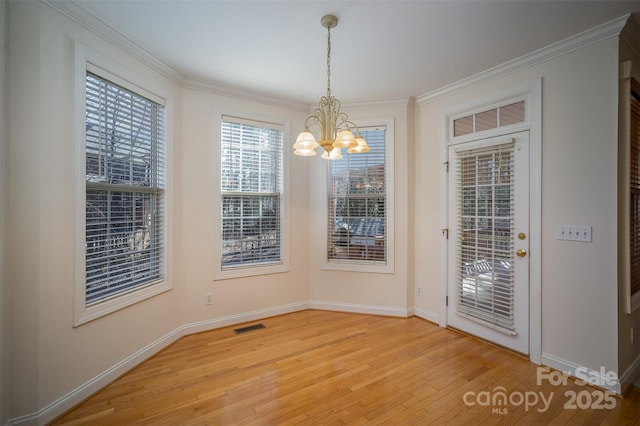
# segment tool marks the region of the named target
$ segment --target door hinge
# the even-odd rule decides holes
[[[440,230],[442,231],[441,232],[443,236],[444,236],[447,240],[449,236],[449,232],[448,234],[449,231],[448,228],[444,228]]]
[[[448,306],[448,296],[446,296],[446,298],[445,305]]]
[[[445,165],[447,174],[449,171],[449,162],[447,161],[448,162],[444,162],[443,165]]]

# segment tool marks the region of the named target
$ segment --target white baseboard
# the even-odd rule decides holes
[[[323,301],[312,300],[308,302],[308,308],[313,309],[319,309],[324,310],[367,314],[388,316],[401,317],[406,318],[413,315],[413,308],[405,308],[381,306],[369,305],[351,304]]]
[[[188,335],[247,322],[258,320],[270,317],[299,311],[308,309],[308,302],[305,301],[269,308],[218,318],[187,324],[181,327],[182,335]]]
[[[621,378],[617,379],[615,384],[607,384],[607,378],[602,373],[602,371],[591,370],[578,364],[560,358],[553,355],[543,353],[541,357],[541,363],[554,369],[568,374],[574,377],[579,373],[580,377],[577,378],[594,378],[597,382],[596,386],[620,394],[622,393]]]
[[[87,398],[113,381],[155,354],[179,339],[182,335],[180,328],[163,336],[90,380],[53,402],[44,407],[37,412],[9,420],[8,425],[43,425],[51,421]]]
[[[415,316],[417,316],[421,318],[434,323],[439,326],[440,315],[436,313],[421,309],[415,309]]]
[[[630,386],[634,386],[640,388],[640,356],[638,356],[625,371],[621,374],[620,378],[622,393],[626,392],[626,391]]]

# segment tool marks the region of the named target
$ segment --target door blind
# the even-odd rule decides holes
[[[456,175],[458,232],[456,268],[457,272],[457,298],[456,309],[459,314],[473,320],[481,322],[497,330],[510,334],[515,334],[514,319],[514,273],[513,264],[514,238],[514,160],[513,143],[459,152],[456,153]]]

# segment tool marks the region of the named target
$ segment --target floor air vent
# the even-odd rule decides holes
[[[261,324],[257,324],[240,328],[234,329],[234,334],[239,334],[259,329],[265,328],[264,324],[260,323]]]

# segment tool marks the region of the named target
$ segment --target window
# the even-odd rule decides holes
[[[82,111],[78,110],[82,120],[82,131],[78,133],[82,152],[78,166],[78,173],[82,175],[77,211],[80,219],[77,226],[79,267],[76,291],[76,326],[82,323],[172,288],[166,280],[165,167],[165,111],[164,100],[135,86],[127,81],[85,62],[78,73],[78,89]]]
[[[327,256],[329,263],[376,265],[387,265],[389,250],[388,225],[390,205],[388,197],[388,189],[387,176],[389,172],[386,148],[387,126],[360,128],[361,133],[371,147],[370,153],[345,155],[343,159],[328,162],[328,219]]]
[[[222,271],[249,267],[254,268],[284,264],[282,213],[283,209],[283,125],[247,120],[223,115],[221,126],[220,186],[221,208],[221,245],[220,266]]]

